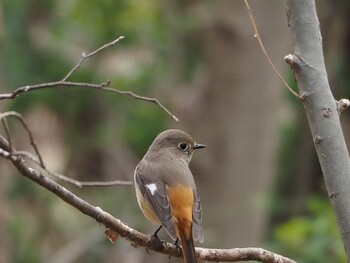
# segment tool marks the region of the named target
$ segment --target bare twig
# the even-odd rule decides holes
[[[164,111],[173,119],[176,121],[180,120],[166,108],[158,99],[139,95],[136,94],[131,91],[124,91],[113,88],[108,87],[110,83],[109,81],[98,84],[86,83],[79,82],[61,81],[52,82],[32,85],[23,86],[16,89],[11,93],[0,94],[0,99],[11,99],[16,98],[19,94],[32,91],[41,89],[69,87],[74,88],[82,88],[95,89],[110,92],[118,93],[118,94],[132,97],[135,99],[149,102],[153,103],[157,105]]]
[[[0,118],[4,128],[6,135],[7,140],[9,143],[9,148],[12,149],[12,143],[11,136],[9,130],[8,124],[5,118]]]
[[[257,40],[261,49],[269,64],[272,69],[278,77],[288,89],[294,96],[300,99],[302,99],[302,97],[293,90],[287,83],[283,78],[275,67],[270,58],[264,46],[259,34],[255,21],[254,17],[249,4],[248,1],[249,0],[244,0],[245,5],[247,10],[250,21],[254,31],[254,36]]]
[[[50,175],[54,176],[59,179],[63,181],[67,182],[74,185],[79,188],[88,187],[100,187],[119,186],[128,186],[133,185],[133,182],[131,181],[118,180],[102,182],[100,181],[82,182],[68,177],[58,173],[50,171],[46,169],[44,170]]]
[[[86,187],[103,187],[121,185],[133,185],[133,182],[129,181],[118,180],[102,182],[96,181],[98,182],[81,182],[77,180],[72,179],[61,174],[51,171],[45,166],[39,150],[37,145],[34,139],[34,137],[26,121],[21,114],[11,111],[13,112],[7,112],[0,114],[0,120],[2,121],[5,131],[10,150],[9,157],[26,157],[40,167],[46,172],[50,175],[55,177],[61,180],[72,184],[79,188]],[[26,130],[29,137],[30,143],[34,149],[37,157],[33,155],[29,152],[23,151],[16,151],[12,146],[10,134],[6,120],[6,118],[11,116],[17,118],[21,123]]]
[[[19,156],[14,156],[9,153],[9,145],[0,135],[0,156],[10,159],[21,175],[26,177],[40,185],[83,213],[92,218],[106,227],[115,231],[122,237],[130,241],[135,246],[140,246],[165,254],[173,256],[178,256],[178,248],[173,244],[161,242],[150,235],[143,234],[129,227],[120,220],[114,217],[100,208],[92,205],[74,194],[52,180],[48,178],[38,171],[28,166],[26,162]],[[225,262],[246,261],[254,260],[262,262],[277,263],[297,263],[290,259],[266,250],[259,248],[244,248],[220,249],[196,248],[196,255],[198,259],[216,262],[221,261]]]
[[[55,177],[61,180],[62,181],[69,183],[79,188],[88,187],[99,187],[120,186],[124,186],[133,185],[133,182],[131,181],[118,180],[102,182],[100,181],[82,182],[68,177],[59,173],[51,171],[47,168],[46,167],[42,167],[38,158],[33,155],[29,152],[23,151],[14,151],[12,148],[11,156],[19,157],[23,157],[28,159],[37,165],[44,170],[47,174]]]
[[[56,82],[51,82],[38,84],[30,85],[23,86],[16,89],[12,92],[10,93],[0,94],[0,100],[5,99],[13,99],[20,95],[22,93],[29,92],[41,89],[50,88],[71,87],[85,88],[100,89],[109,85],[110,83],[109,81],[105,82],[103,82],[100,84],[84,83],[80,82],[60,81],[54,81]]]
[[[14,151],[11,153],[14,157],[15,156],[26,158],[28,159],[39,166],[40,167],[41,167],[40,162],[37,157],[32,154],[32,153],[25,151]]]
[[[30,140],[30,144],[31,144],[39,160],[40,164],[41,167],[45,168],[45,165],[41,156],[38,148],[34,140],[34,138],[30,129],[27,123],[20,113],[19,115],[19,113],[12,111],[8,112],[2,113],[0,115],[0,119],[6,118],[11,116],[16,118],[20,121],[22,125],[25,129],[28,135]]]
[[[63,82],[67,80],[77,69],[79,69],[82,64],[86,59],[91,57],[103,50],[115,45],[115,44],[126,37],[123,36],[121,36],[119,37],[113,41],[104,45],[93,51],[87,54],[83,53],[82,52],[82,56],[80,60],[68,73],[62,80]]]
[[[130,96],[138,100],[141,100],[150,102],[156,104],[163,110],[174,120],[178,122],[179,120],[176,116],[169,111],[158,99],[142,96],[136,94],[131,91],[123,91],[112,88],[109,88],[105,87],[107,88],[102,88],[102,90],[115,92],[122,95]]]
[[[110,80],[98,84],[79,82],[75,82],[67,81],[77,69],[79,69],[85,60],[110,47],[113,46],[122,39],[125,37],[121,36],[113,41],[104,45],[93,51],[87,54],[83,53],[81,58],[77,64],[64,76],[62,80],[58,81],[23,86],[17,88],[13,91],[9,93],[0,94],[0,100],[7,99],[13,99],[17,97],[23,93],[30,92],[41,89],[70,87],[83,88],[95,89],[113,92],[117,93],[117,94],[129,96],[135,99],[150,102],[155,104],[168,114],[174,121],[179,121],[179,119],[157,99],[149,97],[138,95],[130,91],[124,91],[114,88],[109,87],[110,85]]]

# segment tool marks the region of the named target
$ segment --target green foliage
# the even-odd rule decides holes
[[[346,262],[345,253],[344,255],[343,247],[334,216],[330,205],[329,200],[318,197],[312,197],[307,200],[306,204],[307,210],[307,214],[303,216],[298,216],[293,218],[286,222],[275,227],[273,234],[273,240],[269,245],[272,249],[290,257],[299,262],[317,263],[342,262]]]
[[[291,71],[287,71],[286,75],[285,77],[288,84],[291,88],[293,90],[298,93],[298,87],[297,82],[295,78],[294,73]],[[296,97],[286,88],[284,93],[288,96],[286,96],[288,99],[288,103],[289,103],[295,106],[299,105],[301,103],[297,103],[300,102],[294,98]]]
[[[126,140],[132,149],[135,149],[135,151],[140,157],[145,153],[145,149],[149,146],[156,135],[162,131],[165,127],[166,121],[164,117],[164,113],[160,112],[157,108],[152,105],[140,104],[134,106],[133,110],[130,113],[125,126],[123,130]]]
[[[41,252],[39,248],[42,246],[41,241],[41,236],[48,234],[47,229],[51,222],[47,220],[47,212],[53,198],[53,196],[48,196],[46,190],[32,183],[25,178],[13,175],[13,179],[6,192],[6,202],[11,203],[11,220],[6,221],[6,233],[13,246],[9,246],[10,250],[9,252],[13,263],[32,262],[43,262]]]
[[[297,171],[298,163],[298,148],[300,144],[300,125],[296,122],[292,121],[284,124],[281,128],[279,133],[280,135],[278,139],[279,141],[280,148],[278,156],[278,168],[277,172],[278,176],[274,182],[274,191],[272,194],[272,198],[270,198],[269,207],[270,212],[272,216],[277,218],[282,217],[289,216],[291,208],[290,207],[292,201],[289,196],[292,195],[292,192],[295,187],[291,181]]]
[[[36,232],[37,229],[32,227],[35,225],[35,219],[29,215],[22,214],[22,216],[18,216],[11,220],[7,226],[7,231],[13,240],[12,242],[16,244],[11,252],[12,263],[33,262],[37,263],[41,262],[39,254],[38,245],[38,236]]]
[[[128,1],[124,0],[120,1],[105,0],[101,1],[81,1],[75,1],[67,14],[67,19],[76,23],[76,26],[83,29],[83,32],[87,35],[92,35],[97,39],[104,41],[110,41],[111,36],[120,35],[128,35],[126,42],[132,42],[146,36],[151,37],[151,36],[156,37],[154,25],[160,21],[157,21],[158,6],[156,1]],[[60,30],[61,32],[65,29],[61,26]]]

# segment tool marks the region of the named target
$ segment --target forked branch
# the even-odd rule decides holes
[[[19,157],[27,159],[33,162],[38,166],[43,169],[46,173],[59,179],[62,181],[72,184],[79,188],[86,187],[102,187],[120,185],[130,185],[134,184],[130,181],[126,181],[118,180],[104,182],[100,181],[96,182],[81,182],[52,171],[47,168],[40,153],[39,149],[36,143],[32,132],[27,122],[22,115],[17,112],[11,111],[11,112],[0,113],[0,119],[3,125],[6,135],[9,147],[8,154],[4,154],[8,157],[16,158]],[[19,121],[26,131],[29,137],[30,143],[33,148],[35,152],[36,156],[35,156],[29,152],[23,151],[16,151],[13,147],[11,138],[11,134],[9,130],[6,118],[14,117]]]
[[[179,121],[179,119],[157,99],[155,98],[143,96],[136,94],[131,91],[124,91],[111,87],[110,86],[110,80],[97,84],[81,82],[73,82],[68,80],[72,75],[75,72],[79,69],[85,60],[92,57],[98,53],[114,45],[125,37],[122,36],[106,44],[87,54],[83,53],[81,58],[77,64],[59,81],[50,82],[24,86],[16,88],[15,90],[9,93],[0,94],[0,100],[9,99],[13,99],[17,97],[22,93],[31,92],[36,90],[52,88],[63,88],[67,87],[74,88],[81,88],[96,89],[104,91],[118,93],[116,94],[129,96],[135,99],[145,101],[156,104],[160,108],[175,121]]]

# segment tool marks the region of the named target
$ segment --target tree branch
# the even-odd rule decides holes
[[[39,171],[28,166],[24,159],[20,155],[11,154],[8,142],[4,138],[0,136],[0,156],[11,161],[20,173],[22,175],[28,178],[54,194],[84,214],[94,219],[108,228],[116,232],[122,237],[130,241],[133,246],[141,246],[149,249],[155,251],[172,256],[178,256],[178,250],[175,245],[157,240],[151,236],[139,232],[129,227],[120,220],[114,217],[100,208],[92,205],[75,195],[65,188],[45,176]],[[295,261],[266,250],[259,248],[244,248],[222,249],[218,249],[196,248],[196,255],[198,259],[203,260],[216,262],[220,261],[227,262],[245,261],[254,260],[269,263],[296,263]]]
[[[113,41],[102,46],[91,52],[87,54],[83,53],[81,58],[77,64],[59,81],[37,84],[32,85],[28,85],[16,88],[13,92],[8,93],[0,94],[0,100],[9,99],[13,99],[17,97],[23,93],[30,92],[41,89],[54,88],[73,87],[95,89],[116,93],[120,95],[124,95],[129,96],[135,99],[150,102],[155,104],[168,114],[175,122],[180,120],[166,108],[158,99],[144,96],[137,95],[131,91],[124,91],[114,88],[110,88],[110,81],[108,80],[99,84],[88,83],[80,82],[75,82],[67,81],[69,77],[71,77],[74,72],[78,70],[85,60],[110,47],[113,46],[122,39],[125,37],[121,36]]]
[[[72,68],[70,72],[62,79],[63,82],[67,80],[77,69],[79,69],[85,60],[93,56],[101,51],[106,49],[110,47],[115,45],[115,44],[126,37],[123,36],[121,36],[119,37],[113,41],[102,46],[93,51],[88,54],[82,53],[82,56],[80,60],[76,65],[76,66]]]
[[[285,60],[291,67],[295,75],[300,93],[304,98],[302,101],[307,115],[313,139],[316,150],[323,174],[328,193],[337,221],[349,263],[350,256],[350,161],[348,152],[341,127],[337,105],[330,89],[325,66],[322,45],[322,41],[316,9],[314,0],[287,0],[287,12],[288,22],[293,40],[294,46],[294,54],[286,56]]]
[[[262,51],[267,61],[271,68],[277,76],[282,82],[287,89],[296,97],[300,99],[302,99],[302,97],[293,90],[287,83],[283,78],[274,65],[269,56],[262,41],[256,25],[254,17],[249,4],[248,0],[244,0],[244,1],[252,27],[254,32],[254,36],[257,40]]]
[[[92,181],[84,182],[73,179],[66,176],[50,170],[46,167],[46,168],[42,167],[38,159],[29,152],[23,151],[16,151],[13,153],[11,153],[11,155],[16,156],[23,157],[28,159],[36,164],[40,167],[48,174],[59,179],[60,180],[71,184],[79,188],[88,187],[101,187],[120,186],[129,186],[134,185],[132,181],[117,180],[111,181]]]
[[[133,185],[133,182],[129,181],[124,181],[118,180],[103,182],[98,181],[94,182],[84,182],[78,181],[55,172],[51,171],[46,167],[42,158],[39,150],[34,138],[33,134],[26,121],[21,114],[16,112],[12,111],[10,112],[0,113],[0,119],[2,122],[6,135],[9,145],[9,154],[13,156],[26,157],[37,165],[50,175],[55,177],[61,180],[69,183],[74,185],[79,188],[86,187],[103,187],[121,185]],[[37,157],[33,156],[30,152],[22,151],[16,151],[12,146],[11,138],[6,119],[8,117],[14,117],[19,120],[22,125],[25,129],[28,135],[30,142],[35,152]]]
[[[7,124],[5,120],[6,117],[13,117],[17,118],[25,129],[27,133],[30,140],[30,144],[31,144],[38,158],[38,161],[40,166],[45,169],[45,165],[41,156],[38,148],[34,140],[34,139],[33,135],[27,123],[21,114],[20,114],[16,112],[12,111],[10,112],[0,113],[0,119],[5,121],[3,122],[5,131],[10,143],[10,145],[11,146],[11,142],[10,135]],[[10,146],[10,148],[12,152],[12,146],[11,148]]]

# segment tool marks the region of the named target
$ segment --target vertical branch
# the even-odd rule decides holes
[[[336,217],[349,263],[350,257],[350,161],[348,152],[342,131],[337,106],[330,89],[325,66],[322,47],[322,39],[314,0],[287,0],[287,8],[288,24],[290,28],[293,39],[294,47],[294,54],[285,56],[285,60],[291,67],[294,72],[298,85],[299,90],[304,99],[302,100],[308,119],[315,147],[322,170],[329,197]]]

